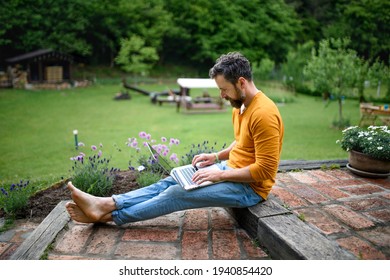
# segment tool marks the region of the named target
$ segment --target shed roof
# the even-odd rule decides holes
[[[43,59],[51,57],[54,57],[59,58],[63,60],[71,61],[72,57],[69,55],[54,51],[51,49],[41,49],[31,52],[27,53],[7,59],[6,62],[10,63],[14,63],[19,62],[26,60],[35,60]]]

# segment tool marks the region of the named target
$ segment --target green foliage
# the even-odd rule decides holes
[[[0,226],[0,233],[3,232],[4,232],[10,229],[14,224],[14,218],[12,217],[7,217],[4,222],[4,224],[1,228]]]
[[[282,70],[284,77],[284,83],[290,90],[312,95],[312,91],[304,84],[304,80],[303,70],[307,62],[310,58],[311,54],[311,50],[312,50],[314,46],[314,42],[310,41],[303,44],[299,44],[295,49],[289,51],[287,55],[287,60],[282,66]]]
[[[305,217],[304,213],[299,213],[298,216],[299,219],[304,222],[306,221],[306,217]]]
[[[218,142],[214,142],[212,145],[208,140],[206,140],[201,143],[195,144],[191,144],[188,152],[184,155],[182,156],[180,161],[181,165],[191,164],[194,156],[199,154],[206,153],[213,153],[221,150],[225,148],[226,148],[226,143],[220,148],[216,147],[217,143]]]
[[[348,151],[354,150],[368,155],[374,158],[390,161],[390,131],[387,126],[377,127],[379,126],[371,126],[366,129],[357,126],[353,126],[343,130],[342,135],[342,139],[337,141],[340,145],[343,150]]]
[[[390,28],[388,22],[390,22],[390,6],[388,1],[376,0],[353,0],[349,1],[337,1],[337,7],[338,15],[331,23],[324,26],[324,34],[328,37],[336,37],[340,38],[348,36],[351,40],[351,48],[357,51],[360,57],[363,57],[367,60],[374,60],[379,58],[382,61],[388,63],[390,50],[390,36],[389,38]]]
[[[148,74],[154,63],[158,60],[158,56],[155,48],[145,46],[145,40],[138,36],[134,35],[127,39],[122,39],[120,43],[121,47],[118,55],[116,59],[116,62],[121,65],[122,69],[127,72],[144,76]]]
[[[161,174],[153,172],[145,171],[143,171],[139,173],[136,180],[139,186],[142,187],[148,186],[157,182],[162,179],[162,178]]]
[[[275,63],[271,60],[268,58],[263,58],[260,63],[256,63],[253,65],[252,66],[252,70],[254,78],[254,79],[267,80],[271,79],[272,77],[272,73],[275,67]]]
[[[344,97],[351,94],[351,89],[356,83],[358,81],[359,71],[361,71],[360,59],[356,56],[356,52],[347,48],[349,43],[349,39],[331,39],[321,41],[319,46],[318,53],[313,49],[311,58],[304,68],[304,75],[312,81],[315,89],[324,93],[324,94],[331,95],[338,100],[339,108],[339,119],[337,122],[339,128],[343,128],[345,121],[343,118],[342,109],[342,101]]]
[[[328,166],[329,165],[324,164],[322,165],[321,165],[320,169],[325,171],[326,170],[333,170],[340,169],[340,165],[338,164],[332,164]]]
[[[87,157],[83,152],[80,152],[78,156],[71,158],[72,161],[74,161],[74,166],[72,166],[71,175],[71,179],[73,184],[83,191],[96,196],[107,196],[111,190],[116,171],[118,171],[118,169],[109,166],[110,160],[102,157],[102,153],[100,149],[99,152],[94,154]],[[96,147],[92,145],[92,150],[96,151]],[[80,145],[81,147],[84,145]]]
[[[20,52],[44,48],[52,48],[56,50],[83,55],[91,54],[91,45],[86,41],[87,27],[90,24],[84,1],[78,0],[69,1],[65,0],[53,1],[49,6],[45,0],[15,0],[4,2],[0,7],[0,21],[2,25],[0,33],[0,46],[3,45],[11,46]]]
[[[340,98],[348,94],[348,89],[352,87],[356,79],[355,71],[356,67],[356,52],[348,48],[349,40],[347,39],[332,39],[321,41],[319,46],[318,53],[313,49],[311,58],[308,62],[304,69],[305,76],[312,80],[315,88],[323,92],[330,93],[338,98]]]
[[[0,198],[0,209],[3,209],[7,215],[11,217],[15,217],[19,211],[23,210],[27,205],[28,199],[32,193],[32,189],[29,185],[29,181],[24,182],[23,179],[17,183],[10,186],[1,185],[1,189]]]
[[[389,6],[387,1],[375,0],[316,0],[310,1],[288,0],[216,0],[212,1],[202,0],[195,1],[167,0],[132,1],[124,0],[65,0],[51,1],[49,6],[45,0],[8,0],[0,5],[0,56],[3,60],[13,55],[42,48],[49,48],[75,55],[82,63],[113,65],[121,47],[120,39],[138,36],[145,41],[145,46],[155,49],[160,59],[159,63],[160,67],[170,63],[195,66],[198,74],[206,75],[206,68],[222,53],[235,50],[242,51],[253,63],[258,63],[265,58],[269,58],[278,66],[286,61],[286,54],[297,45],[312,41],[316,43],[325,38],[338,37],[351,37],[351,46],[359,55],[367,60],[378,59],[387,64],[389,60]]]
[[[374,85],[378,86],[377,96],[380,96],[380,88],[381,84],[386,84],[388,85],[386,95],[387,98],[390,98],[390,68],[382,62],[376,60],[368,70],[367,76],[368,76],[370,80]]]
[[[235,50],[239,50],[253,62],[257,62],[266,57],[277,63],[281,62],[288,50],[295,40],[295,33],[299,28],[299,23],[293,10],[281,0],[254,1],[238,0],[220,0],[210,1],[206,0],[196,1],[166,0],[166,7],[172,14],[173,27],[169,32],[164,42],[166,47],[165,52],[167,58],[178,62],[183,60],[194,65],[209,66],[220,54]]]

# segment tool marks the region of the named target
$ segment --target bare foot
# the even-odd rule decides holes
[[[73,212],[79,212],[78,209],[88,218],[90,222],[106,222],[111,219],[106,218],[111,217],[110,213],[116,209],[114,201],[111,197],[97,197],[84,192],[78,189],[70,181],[67,186],[71,193],[72,198],[77,206],[78,210]],[[73,210],[76,208],[72,205]],[[81,217],[81,213],[77,213],[80,214]]]
[[[73,220],[82,223],[93,223],[97,221],[94,221],[85,215],[77,205],[78,204],[76,204],[72,202],[68,202],[67,204],[66,202],[66,207],[67,211],[72,219]]]

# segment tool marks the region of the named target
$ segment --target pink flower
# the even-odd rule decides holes
[[[170,157],[170,160],[175,161],[173,162],[178,163],[179,161],[178,156],[177,158],[177,154],[173,153],[172,153]]]
[[[147,137],[147,133],[143,131],[139,133],[139,137],[142,138],[146,138]]]

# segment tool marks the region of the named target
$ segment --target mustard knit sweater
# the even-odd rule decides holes
[[[239,109],[233,109],[232,116],[236,143],[229,155],[228,166],[235,168],[241,168],[249,166],[251,175],[255,182],[249,185],[264,199],[267,199],[273,185],[274,185],[278,168],[282,146],[284,131],[284,127],[281,116],[277,107],[272,100],[260,91],[254,98],[244,112],[241,115]]]

